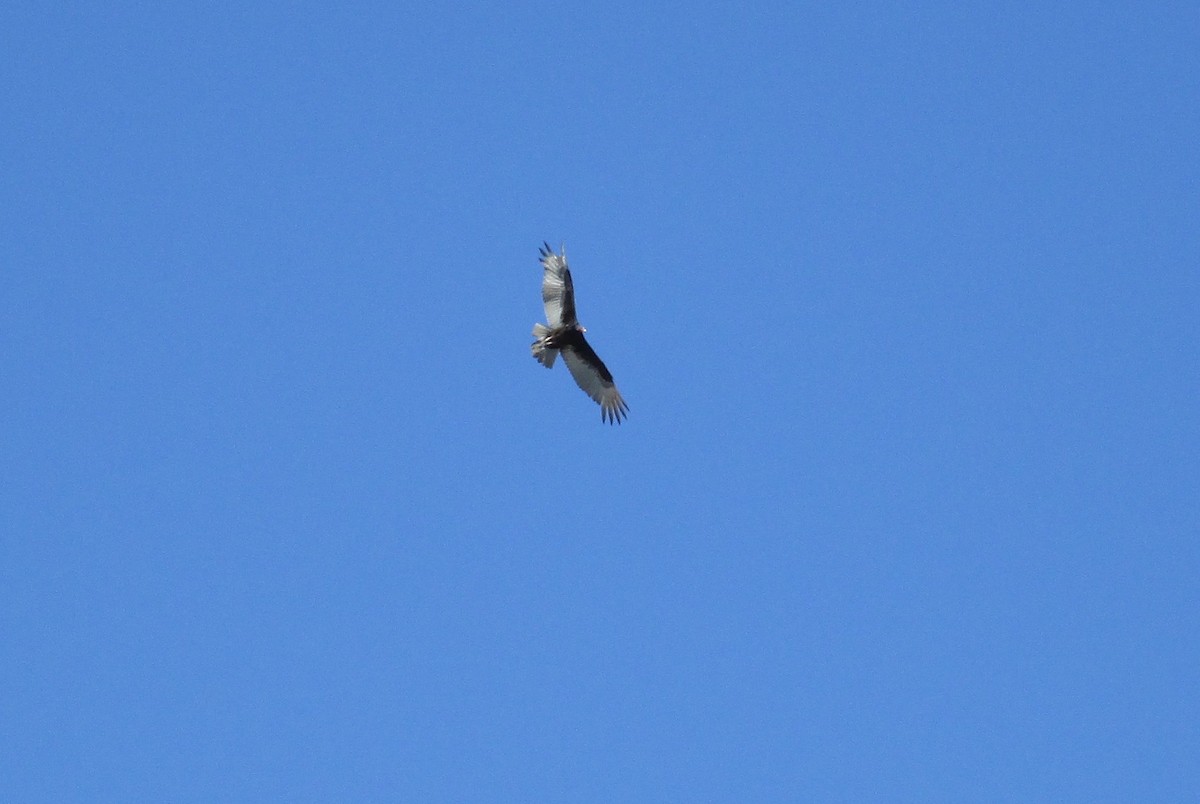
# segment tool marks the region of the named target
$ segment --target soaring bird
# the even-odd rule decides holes
[[[539,323],[534,325],[532,333],[535,340],[531,347],[532,355],[547,368],[551,368],[560,352],[569,370],[579,387],[601,407],[602,421],[619,424],[627,415],[628,407],[615,385],[611,373],[584,338],[585,328],[580,325],[576,317],[573,286],[564,248],[557,254],[545,242],[540,251],[540,262],[543,268],[542,295],[548,326]]]

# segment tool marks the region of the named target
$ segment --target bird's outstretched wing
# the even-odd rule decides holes
[[[572,281],[565,254],[565,247],[560,254],[556,254],[545,242],[540,252],[541,256],[540,261],[544,271],[542,287],[542,293],[547,322],[551,328],[573,325],[577,322]]]
[[[575,381],[584,392],[601,406],[603,420],[609,423],[619,423],[627,415],[628,407],[615,385],[611,374],[595,352],[580,335],[576,341],[562,350],[562,357]]]

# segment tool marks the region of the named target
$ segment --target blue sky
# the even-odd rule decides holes
[[[0,626],[0,798],[13,801],[544,800],[1182,800],[1200,796],[1200,363],[1200,55],[1200,14],[1193,3],[1005,4],[456,4],[404,10],[402,4],[47,7],[11,2],[0,13],[0,372]],[[632,408],[624,426],[610,428],[560,365],[548,373],[529,357],[529,328],[542,317],[537,247],[567,243],[581,319]]]

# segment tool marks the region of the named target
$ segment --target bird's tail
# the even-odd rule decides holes
[[[534,325],[532,333],[536,339],[531,347],[532,354],[537,360],[548,368],[552,368],[558,353],[557,349],[549,348],[545,345],[546,337],[551,331],[548,327],[539,323]]]

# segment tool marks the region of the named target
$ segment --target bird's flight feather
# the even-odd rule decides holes
[[[543,271],[542,296],[548,324],[552,328],[577,324],[575,309],[573,286],[570,271],[567,265],[564,247],[562,254],[555,253],[545,242],[540,252]]]

